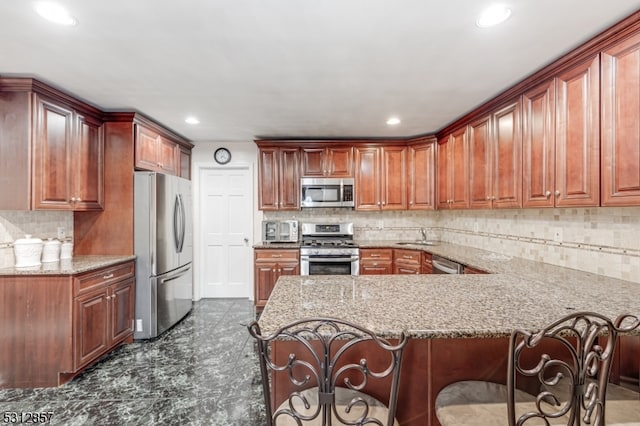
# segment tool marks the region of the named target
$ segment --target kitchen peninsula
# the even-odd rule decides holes
[[[506,373],[507,337],[514,328],[536,329],[572,311],[595,311],[613,317],[625,312],[640,314],[639,284],[516,258],[498,257],[488,252],[446,244],[428,248],[433,253],[450,257],[493,273],[485,275],[394,275],[372,276],[284,276],[280,278],[260,318],[260,325],[266,334],[283,324],[303,317],[322,316],[338,317],[361,324],[386,337],[392,339],[405,329],[412,338],[405,352],[398,407],[398,418],[402,425],[438,425],[433,409],[437,392],[448,384],[458,380],[475,379],[504,382]]]

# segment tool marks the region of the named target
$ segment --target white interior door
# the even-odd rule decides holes
[[[249,167],[240,167],[236,168],[201,168],[199,178],[200,222],[202,263],[201,268],[201,297],[207,298],[226,297],[252,298],[252,251],[250,242],[253,228],[252,205],[252,174]]]

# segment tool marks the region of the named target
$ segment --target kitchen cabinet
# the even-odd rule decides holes
[[[556,207],[578,206],[583,207],[598,206],[600,201],[600,103],[599,98],[600,67],[599,54],[594,56],[556,75],[556,124],[555,128],[556,162],[555,190],[553,191]]]
[[[261,147],[259,151],[258,174],[259,183],[258,188],[259,210],[300,210],[300,194],[299,149],[290,147]]]
[[[520,118],[520,100],[509,103],[491,114],[474,122],[469,125],[469,171],[470,177],[469,204],[470,208],[513,208],[522,206],[522,138]]]
[[[355,210],[405,210],[407,206],[407,159],[407,147],[402,145],[387,145],[383,146],[356,146],[355,151],[355,191],[356,195]]]
[[[433,274],[432,255],[431,253],[423,252],[422,255],[422,268],[421,273],[424,274]]]
[[[133,334],[135,295],[135,279],[132,275],[134,266],[130,263],[122,265],[91,272],[74,278],[74,283],[78,296],[74,298],[74,367],[78,369],[95,360],[105,352]]]
[[[102,210],[104,203],[104,146],[103,129],[99,111],[32,79],[0,79],[0,120],[4,123],[0,130],[0,168],[2,172],[0,183],[4,189],[0,199],[0,210],[62,210],[81,211]]]
[[[186,179],[191,179],[191,150],[184,147],[180,146],[179,151],[179,176]]]
[[[0,347],[0,375],[3,379],[1,387],[54,387],[63,384],[119,345],[133,342],[134,303],[135,290],[134,260],[125,260],[98,267],[82,273],[61,275],[54,272],[50,275],[36,274],[5,275],[0,278],[0,322],[13,332],[4,335]]]
[[[261,311],[264,307],[279,277],[283,275],[300,275],[300,265],[299,250],[295,249],[254,249],[254,302],[257,311]]]
[[[393,252],[393,274],[420,274],[422,271],[422,252],[418,250],[394,249]]]
[[[353,177],[353,146],[332,146],[330,147],[302,147],[301,154],[302,177]]]
[[[437,203],[438,209],[460,209],[469,207],[469,169],[468,165],[469,161],[467,127],[465,126],[451,133],[438,141],[437,152],[437,175],[438,179],[437,186]]]
[[[180,175],[179,170],[181,163],[180,153],[178,145],[155,130],[140,124],[136,124],[135,149],[135,167],[139,169],[159,172],[174,175]]]
[[[407,170],[408,192],[408,210],[431,210],[435,209],[435,154],[436,146],[435,139],[431,139],[427,142],[412,144],[407,147],[408,153],[408,166]]]
[[[558,74],[554,79],[548,80],[526,91],[523,96],[523,207],[583,207],[598,206],[600,202],[600,135],[599,90],[599,60],[597,55]]]
[[[463,270],[463,274],[487,274],[487,272],[483,270],[475,268],[468,266],[464,266]]]
[[[602,54],[602,96],[601,147],[602,151],[601,170],[601,206],[635,206],[640,205],[640,57],[640,34],[636,34],[604,50]]]
[[[360,275],[387,275],[393,273],[393,249],[379,248],[362,248],[360,251]]]

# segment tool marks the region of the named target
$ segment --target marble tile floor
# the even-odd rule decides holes
[[[246,325],[254,316],[253,304],[247,299],[204,299],[195,303],[192,312],[173,328],[156,339],[122,346],[70,382],[58,388],[22,389],[0,389],[0,424],[4,424],[2,415],[6,412],[53,412],[50,425],[134,425],[265,425],[260,373],[252,339],[247,332]]]

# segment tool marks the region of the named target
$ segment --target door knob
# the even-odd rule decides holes
[[[244,240],[245,243],[248,243],[249,241],[249,239],[245,237]]]

